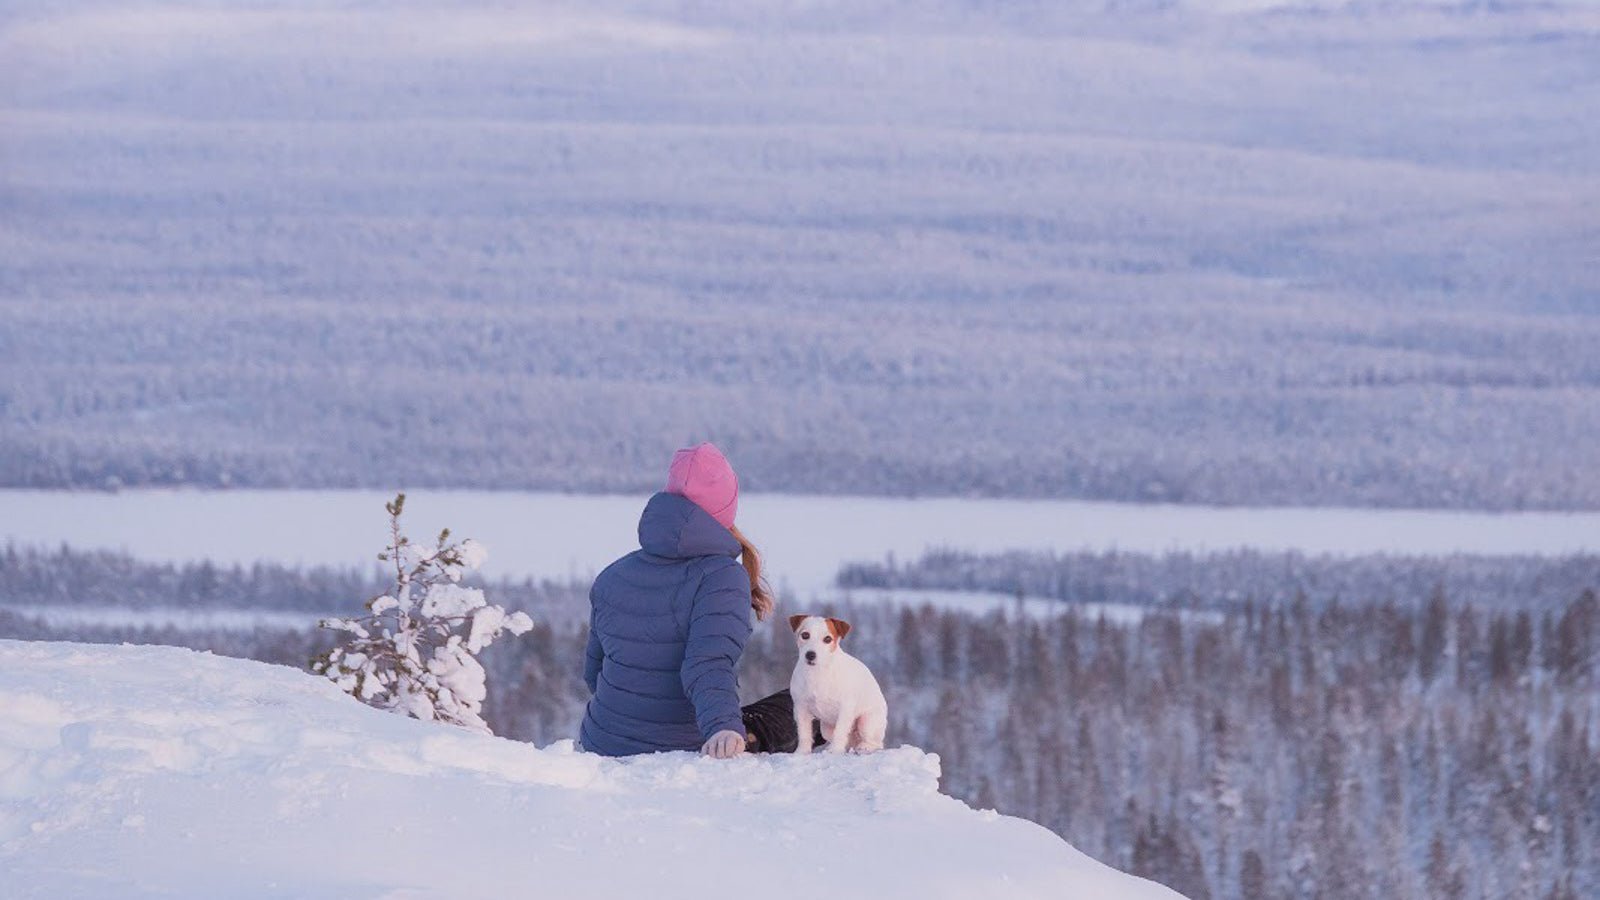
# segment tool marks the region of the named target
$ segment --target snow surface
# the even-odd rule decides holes
[[[361,705],[321,679],[286,668],[170,648],[0,641],[0,677],[5,715],[0,717],[0,864],[7,898],[194,896],[356,898],[819,896],[966,898],[981,896],[1120,899],[1177,897],[1169,890],[1100,865],[1033,823],[970,808],[937,792],[938,758],[907,746],[864,757],[748,757],[722,762],[680,753],[617,762],[574,751],[567,741],[545,749],[394,716]]]
[[[909,561],[932,547],[988,552],[1024,549],[1071,551],[1086,549],[1155,553],[1245,548],[1339,554],[1558,554],[1600,551],[1600,513],[1489,513],[1443,510],[1218,507],[1071,501],[946,498],[927,499],[753,494],[741,496],[740,525],[761,550],[775,584],[786,593],[828,589],[843,562],[882,560],[887,553]],[[141,559],[250,564],[257,561],[347,567],[368,561],[388,541],[383,505],[393,494],[373,491],[212,491],[159,489],[114,493],[0,490],[0,542],[124,550]],[[484,571],[488,578],[587,578],[636,545],[635,528],[645,496],[527,492],[417,491],[408,493],[405,525],[410,534],[429,535],[446,526],[482,542],[495,555]]]

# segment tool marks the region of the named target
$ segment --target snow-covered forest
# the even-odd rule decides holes
[[[620,0],[550,7],[409,3],[398,9],[168,0],[132,12],[96,3],[25,0],[0,19],[0,486],[94,487],[138,484],[648,489],[662,448],[714,433],[754,489],[906,494],[957,493],[1203,502],[1600,509],[1600,354],[1594,248],[1600,240],[1595,9],[1587,4],[982,3],[888,0],[794,4]]]
[[[809,307],[742,297],[687,305],[486,301],[420,308],[347,299],[208,306],[191,301],[0,303],[0,485],[97,489],[131,485],[546,488],[637,491],[655,487],[656,450],[714,433],[737,459],[751,489],[914,495],[950,493],[1184,502],[1510,508],[1600,508],[1600,490],[1587,475],[1600,467],[1600,353],[1600,318],[1479,310],[1454,312],[1448,328],[1429,324],[1436,312],[1392,313],[1362,301],[1306,302],[1285,326],[1275,299],[1195,303],[1141,298],[1137,317],[1113,298],[996,301],[973,305],[891,300]],[[714,363],[702,354],[708,339],[719,346]]]
[[[1119,577],[1095,581],[1091,564],[1058,615],[1021,617],[859,603],[838,609],[855,624],[853,652],[874,667],[892,702],[890,744],[910,743],[941,754],[946,790],[974,804],[1034,819],[1097,859],[1169,885],[1191,898],[1466,898],[1482,896],[1575,900],[1600,886],[1600,676],[1600,578],[1593,559],[1456,562],[1467,578],[1431,580],[1440,570],[1415,560],[1302,560],[1237,558],[1165,560],[1123,554],[1114,558]],[[192,628],[170,614],[174,608],[229,608],[243,599],[264,610],[347,611],[381,580],[331,570],[150,566],[108,554],[9,550],[0,557],[0,602],[33,612],[59,597],[103,608],[121,603],[155,612],[148,625],[50,624],[32,613],[0,612],[0,637],[170,643],[302,667],[330,638],[309,628]],[[484,715],[498,733],[543,744],[572,736],[587,695],[580,677],[586,603],[582,584],[487,584],[490,600],[532,614],[534,630],[485,652],[491,688]],[[748,701],[787,684],[793,651],[787,632],[759,629],[742,665],[742,692]],[[892,568],[902,583],[931,584],[948,579],[951,554]],[[959,568],[972,573],[1017,569],[1013,584],[1030,575],[1022,558],[965,559]],[[1136,604],[1149,610],[1142,618],[1094,616],[1085,601]],[[1486,585],[1538,594],[1533,603],[1498,603]],[[1063,560],[1036,557],[1040,572],[1061,579]],[[1246,597],[1229,587],[1240,570],[1252,573]]]
[[[1029,551],[989,554],[940,549],[903,564],[894,561],[847,563],[837,579],[842,587],[987,591],[1080,604],[1103,603],[1174,609],[1241,611],[1248,605],[1273,605],[1302,598],[1315,608],[1342,601],[1384,602],[1417,607],[1439,590],[1459,603],[1501,610],[1547,611],[1563,607],[1586,589],[1600,584],[1600,556],[1582,554],[1553,557],[1478,556],[1461,554],[1432,556],[1382,555],[1341,556],[1243,550],[1207,553],[1176,552],[1158,555],[1123,552],[1044,553]]]

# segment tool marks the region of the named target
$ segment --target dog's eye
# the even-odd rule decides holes
[[[809,632],[802,632],[801,635],[802,640],[809,640],[810,636]]]
[[[830,643],[834,640],[831,636],[827,636],[823,638],[823,642],[826,644]]]

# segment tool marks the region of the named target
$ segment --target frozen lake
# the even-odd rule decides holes
[[[1246,548],[1338,554],[1558,554],[1600,551],[1600,513],[1496,513],[1328,508],[1226,508],[1037,500],[917,499],[749,494],[741,500],[740,525],[766,556],[775,586],[787,592],[809,592],[828,587],[842,562],[913,557],[934,546],[989,552],[1016,549],[1163,551],[1201,551]],[[134,490],[115,494],[0,490],[0,543],[116,549],[146,560],[245,563],[264,560],[289,564],[358,566],[372,560],[386,542],[385,493],[373,491],[244,491]],[[635,546],[634,527],[645,496],[420,490],[408,494],[406,529],[417,540],[448,524],[458,536],[475,537],[490,549],[487,577],[584,578]]]

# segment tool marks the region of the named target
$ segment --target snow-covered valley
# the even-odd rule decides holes
[[[0,0],[0,898],[652,898],[925,897],[1252,900],[1600,899],[1600,115],[1600,0],[784,0],[412,0],[387,4],[314,0]],[[594,574],[637,543],[636,522],[673,449],[707,439],[728,453],[743,489],[737,520],[761,556],[778,606],[742,646],[736,690],[746,704],[787,685],[797,662],[789,614],[837,615],[889,701],[888,751],[868,757],[604,760],[571,748],[586,707]],[[336,632],[315,627],[395,588],[382,508],[399,489],[410,495],[405,530],[427,542],[445,526],[493,551],[487,567],[429,603],[443,631],[401,630],[458,722],[478,713],[500,739],[392,716],[351,701],[326,678]],[[443,635],[486,640],[503,607],[532,620],[468,666]],[[372,677],[377,657],[346,646],[340,679]]]
[[[402,718],[362,706],[323,680],[293,670],[164,647],[116,647],[0,641],[0,676],[6,713],[0,720],[0,861],[7,897],[426,898],[607,896],[702,897],[708,892],[777,898],[818,896],[964,898],[994,893],[1011,898],[1158,898],[1177,894],[1094,862],[1038,825],[969,807],[937,792],[938,758],[906,746],[867,757],[747,757],[721,762],[680,753],[617,762],[573,751],[567,743],[543,748]]]
[[[12,486],[449,487],[635,492],[652,486],[660,452],[705,435],[721,440],[759,490],[921,496],[936,492],[1264,505],[1600,509],[1595,213],[1600,203],[1600,8],[1585,2],[1362,2],[1218,0],[1173,3],[860,0],[807,3],[631,0],[345,4],[240,0],[10,0],[0,29],[0,484]]]

